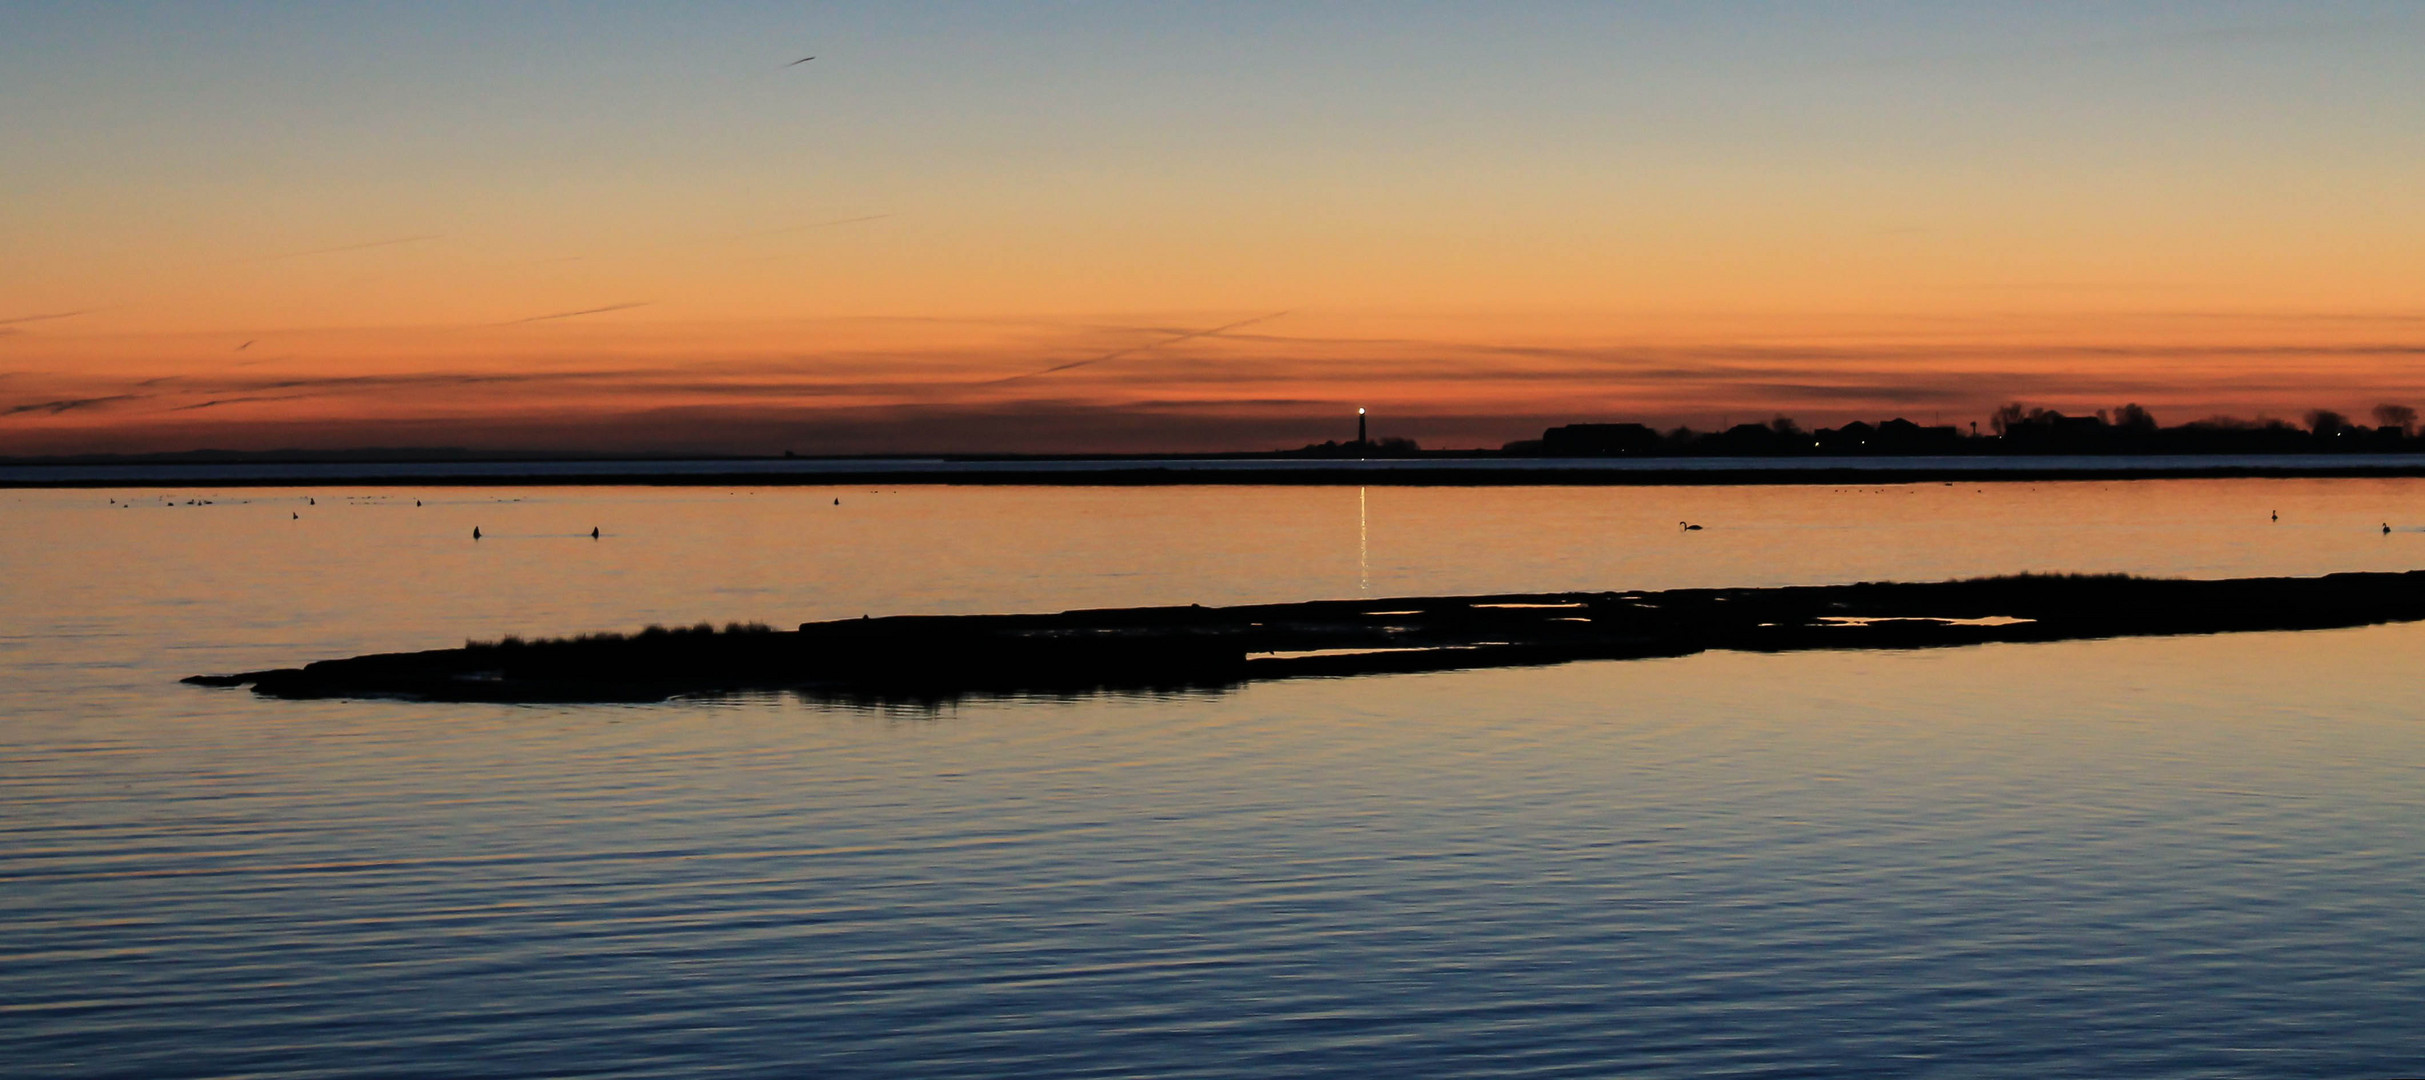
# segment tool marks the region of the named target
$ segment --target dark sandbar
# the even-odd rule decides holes
[[[461,648],[322,661],[302,667],[186,679],[203,686],[242,686],[284,698],[344,697],[496,702],[644,701],[746,690],[787,690],[835,700],[939,701],[961,696],[1212,689],[1272,678],[1362,675],[1677,656],[1708,650],[1894,649],[2149,635],[2332,628],[2425,619],[2425,571],[2202,581],[2078,575],[2023,575],[1952,582],[1339,600],[1213,608],[1195,606],[1084,610],[1054,614],[891,617],[802,624],[796,631],[699,628],[528,642],[473,643]]]

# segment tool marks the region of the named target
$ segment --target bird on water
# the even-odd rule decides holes
[[[1679,521],[1679,525],[1680,531],[1701,531],[1703,526],[1683,521]]]
[[[593,540],[600,538],[601,532],[599,528],[594,526],[590,534]]]
[[[479,527],[475,526],[472,532],[472,537],[475,541],[480,540],[482,535]]]

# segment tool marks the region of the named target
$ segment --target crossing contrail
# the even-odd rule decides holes
[[[1035,371],[990,381],[986,385],[996,385],[1026,380],[1148,352],[1185,341],[1220,335],[1243,327],[1277,318],[1291,313],[1285,310],[1230,323],[1209,329],[1176,333],[1161,340],[1116,351],[1088,359],[1051,366]]]
[[[625,310],[644,306],[648,306],[649,302],[628,302],[593,308],[546,314],[505,321],[494,325],[515,325]]]
[[[263,262],[391,246],[440,238],[445,234],[423,234],[321,248],[260,257],[254,262]]]
[[[36,314],[0,319],[0,326],[67,318],[87,313],[93,309],[80,309],[71,311]]]

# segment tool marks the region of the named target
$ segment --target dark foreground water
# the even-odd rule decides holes
[[[0,493],[0,1074],[32,1076],[2387,1076],[2425,1072],[2425,720],[2417,689],[2425,626],[1897,652],[1746,655],[1254,686],[1229,695],[971,702],[935,711],[842,709],[768,696],[632,708],[269,701],[176,685],[179,675],[482,637],[696,621],[1526,589],[1785,583],[2063,569],[2226,575],[2425,567],[2425,481],[2280,480],[1859,488],[582,490]]]

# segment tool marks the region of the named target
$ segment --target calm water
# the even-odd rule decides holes
[[[2425,568],[2425,480],[2187,481],[1845,488],[418,490],[0,492],[0,1074],[34,1076],[2143,1076],[2387,1076],[2425,1071],[2425,726],[2416,679],[2425,626],[1896,652],[1744,655],[1252,686],[1230,695],[972,702],[937,711],[859,711],[770,696],[630,708],[273,701],[177,685],[178,676],[484,637],[685,622],[1478,591],[1821,582],[2053,569],[2221,575]]]

